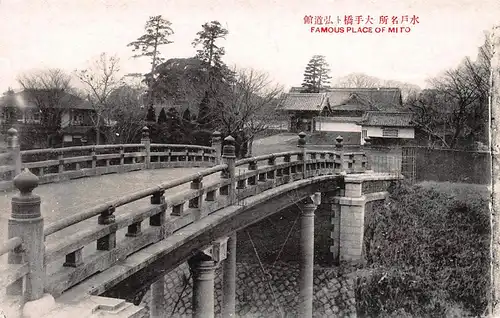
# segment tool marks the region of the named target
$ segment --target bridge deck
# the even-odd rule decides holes
[[[107,201],[160,183],[178,178],[200,171],[207,168],[172,168],[168,169],[144,170],[120,174],[115,174],[71,180],[63,182],[40,185],[33,192],[40,195],[42,200],[42,213],[46,225],[80,211]],[[289,142],[297,139],[296,135],[288,134],[279,134],[254,141],[253,155],[257,155],[298,149]],[[11,199],[17,191],[0,192],[0,240],[5,240],[7,236],[7,224],[11,211]],[[184,187],[178,187],[165,194],[184,190],[188,185]],[[57,234],[51,235],[48,239],[60,236]],[[204,182],[211,181],[207,177]]]

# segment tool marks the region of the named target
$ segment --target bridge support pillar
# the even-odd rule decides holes
[[[150,318],[159,318],[167,316],[164,305],[165,299],[165,295],[164,291],[165,281],[164,276],[161,276],[158,280],[151,285],[151,289]]]
[[[312,317],[313,301],[313,277],[314,255],[314,213],[321,200],[321,193],[317,193],[301,202],[301,215],[300,256],[300,272],[299,276],[300,280],[300,288],[298,308],[299,308],[299,317],[303,317],[305,318]]]
[[[214,288],[215,270],[218,264],[212,257],[202,252],[199,252],[189,259],[188,262],[192,275],[193,283],[192,309],[194,318],[214,318]]]
[[[236,286],[236,231],[233,234],[229,236],[227,247],[227,257],[224,262],[223,273],[223,308],[222,317],[235,317]]]

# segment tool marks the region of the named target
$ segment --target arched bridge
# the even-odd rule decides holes
[[[180,145],[151,145],[146,131],[141,145],[126,145],[50,150],[44,152],[57,154],[57,159],[23,161],[21,157],[32,155],[36,152],[19,152],[15,132],[11,131],[9,142],[11,165],[3,170],[18,175],[7,186],[14,185],[20,192],[12,198],[12,209],[8,224],[8,238],[0,246],[0,255],[7,255],[7,263],[0,272],[0,285],[6,292],[4,307],[11,309],[17,305],[17,313],[30,317],[139,317],[143,308],[112,298],[99,296],[105,294],[132,293],[142,285],[151,284],[150,317],[166,317],[162,303],[164,296],[163,275],[187,260],[193,276],[193,317],[214,317],[214,270],[219,265],[224,266],[223,301],[223,317],[235,316],[236,232],[294,203],[301,205],[299,317],[311,317],[313,296],[314,212],[322,200],[330,204],[332,216],[331,236],[334,244],[330,247],[334,261],[362,259],[365,203],[385,199],[388,184],[400,177],[371,172],[364,152],[349,153],[342,151],[340,139],[337,151],[310,151],[306,149],[304,133],[299,134],[298,150],[235,160],[233,137],[226,138],[222,156],[216,151],[220,148],[220,139],[214,138],[214,148]],[[39,208],[44,198],[32,193],[39,183],[99,174],[169,166],[206,167],[193,173],[96,204],[83,207],[48,224],[44,224],[44,211]],[[68,157],[63,152],[90,152]],[[26,169],[20,173],[23,166],[34,170],[35,174]],[[48,167],[57,167],[48,173]],[[126,152],[135,147],[138,151]]]

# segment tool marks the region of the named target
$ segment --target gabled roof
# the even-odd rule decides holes
[[[293,87],[286,96],[282,109],[291,111],[295,110],[318,111],[327,106],[332,110],[352,110],[373,111],[400,112],[404,111],[400,88],[329,88],[325,93],[300,93],[294,92],[298,87]]]
[[[346,105],[348,101],[355,99],[360,102],[359,105],[370,105],[371,110],[390,111],[402,111],[402,100],[400,88],[330,88],[326,94],[330,105],[334,109],[339,109],[339,106]],[[351,108],[349,109],[356,110]]]
[[[364,117],[360,124],[367,126],[374,126],[397,127],[413,127],[412,120],[412,113],[404,112],[367,112]]]
[[[280,109],[286,111],[321,111],[327,105],[326,100],[326,93],[288,93],[280,106]]]
[[[52,107],[74,109],[83,109],[92,110],[93,108],[89,102],[79,97],[69,93],[63,92],[58,92],[58,97],[50,97],[51,94],[56,94],[49,90],[40,90],[29,92],[25,90],[11,94],[8,93],[0,97],[0,107],[8,107],[31,108],[35,108],[40,104],[45,105],[49,105]],[[52,100],[57,100],[56,105],[50,105]]]

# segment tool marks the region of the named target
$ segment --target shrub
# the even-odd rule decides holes
[[[402,308],[408,313],[417,316],[442,316],[446,311],[450,316],[453,308],[461,307],[473,315],[482,315],[487,305],[487,293],[489,286],[489,238],[490,232],[488,202],[479,196],[472,197],[467,201],[433,189],[399,184],[392,188],[383,208],[376,211],[367,224],[371,231],[367,260],[371,261],[371,269],[378,269],[357,285],[361,312],[373,313],[382,312],[390,314]],[[387,274],[385,283],[392,291],[389,298],[384,293],[379,270]],[[427,294],[434,297],[432,301],[428,299]],[[382,292],[376,292],[378,287]],[[411,285],[410,281],[416,282]]]
[[[207,146],[211,146],[212,135],[212,131],[206,130],[198,130],[193,132],[192,136],[193,142],[193,144],[198,145]]]

